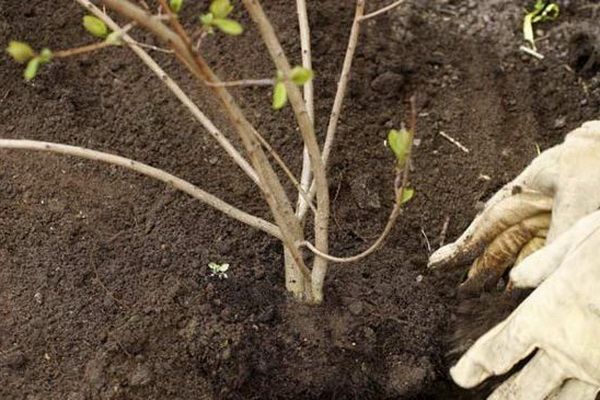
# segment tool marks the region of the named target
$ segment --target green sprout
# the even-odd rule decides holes
[[[41,65],[45,64],[51,61],[53,55],[51,49],[44,48],[39,54],[33,50],[31,46],[27,43],[18,41],[10,41],[6,50],[9,55],[17,62],[22,64],[27,62],[23,75],[26,81],[30,81],[35,78]]]
[[[35,52],[27,43],[18,41],[10,41],[8,46],[6,50],[9,55],[18,63],[25,63],[27,62],[36,56]]]
[[[233,8],[229,0],[213,0],[209,8],[209,13],[200,15],[200,22],[207,31],[209,33],[213,33],[215,27],[227,35],[237,36],[243,33],[243,27],[236,21],[226,17],[232,12]]]
[[[403,166],[406,161],[408,154],[411,142],[411,136],[409,132],[404,128],[398,130],[393,129],[389,131],[386,143],[394,154],[397,159],[399,166]]]
[[[284,107],[287,103],[288,98],[287,94],[287,90],[285,86],[283,73],[278,70],[275,81],[272,98],[272,106],[274,110],[278,110]],[[296,86],[302,86],[312,79],[314,75],[313,71],[304,67],[296,66],[291,69],[290,74],[290,79]]]
[[[414,188],[404,188],[403,191],[401,202],[401,204],[403,204],[411,200],[414,195],[415,191]]]
[[[411,200],[415,192],[414,188],[405,187],[401,190],[402,194],[400,199],[400,188],[402,180],[402,173],[406,166],[406,164],[409,154],[411,145],[412,137],[411,133],[403,127],[399,130],[393,129],[389,131],[386,141],[384,143],[392,152],[396,158],[396,163],[395,167],[396,171],[396,200],[399,204],[403,204]]]
[[[104,39],[109,35],[109,31],[107,26],[103,21],[96,17],[91,15],[87,15],[83,17],[83,24],[86,30],[92,35],[99,38]]]
[[[180,11],[183,5],[183,0],[170,0],[169,6],[172,11],[176,14]]]
[[[536,50],[534,33],[533,28],[533,23],[555,20],[559,15],[559,5],[546,0],[537,0],[534,6],[534,10],[530,12],[526,10],[527,13],[524,18],[523,27],[523,31],[524,39],[531,44],[533,50]]]
[[[230,266],[228,263],[219,264],[214,262],[209,262],[208,266],[211,271],[211,276],[216,276],[220,279],[226,279],[229,277],[228,276],[226,272],[228,270]]]

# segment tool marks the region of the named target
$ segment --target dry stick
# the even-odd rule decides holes
[[[283,243],[289,250],[297,267],[305,282],[311,283],[311,275],[296,244],[297,239],[303,236],[302,230],[295,216],[284,190],[254,134],[255,130],[225,87],[210,87],[221,103],[232,124],[236,129],[260,179],[260,187],[275,219],[276,223],[280,228]],[[211,82],[216,83],[220,81],[201,56],[193,52],[189,38],[164,0],[159,0],[170,16],[170,21],[180,35],[176,34],[159,20],[153,18],[146,12],[127,0],[102,0],[105,4],[127,18],[135,21],[171,46],[180,60],[200,82]],[[305,290],[304,294],[309,302],[313,301],[311,292]]]
[[[379,247],[385,240],[389,234],[401,212],[403,203],[404,191],[408,182],[412,149],[416,126],[416,110],[414,94],[410,100],[411,107],[410,126],[408,131],[410,135],[409,140],[409,144],[406,155],[406,160],[401,175],[400,185],[396,190],[396,202],[393,209],[388,218],[388,221],[383,231],[376,241],[367,249],[359,254],[349,257],[337,257],[326,254],[320,251],[313,245],[306,240],[298,245],[306,247],[316,254],[332,262],[347,263],[357,261],[369,255],[379,248]]]
[[[312,63],[310,29],[307,10],[306,0],[296,0],[299,25],[301,48],[302,64],[304,68],[312,70]],[[311,181],[311,169],[310,158],[306,144],[303,150],[303,159],[301,177],[301,191],[305,192],[309,190]],[[313,80],[309,80],[303,88],[307,112],[314,126],[314,85]],[[307,203],[312,204],[310,199],[305,199],[299,192],[299,196],[295,215],[299,216],[301,209],[306,207]]]
[[[350,71],[358,40],[360,29],[360,19],[364,13],[365,4],[365,0],[357,0],[354,20],[351,30],[341,72],[333,105],[327,129],[325,141],[323,148],[322,157],[323,162],[326,168],[334,140],[341,111],[343,104],[350,75]],[[307,211],[307,207],[305,206],[300,208],[297,214],[302,222],[304,219]],[[312,182],[309,192],[309,199],[312,201],[316,192],[316,184]]]
[[[328,252],[329,192],[324,165],[321,156],[319,146],[317,142],[313,124],[308,114],[304,100],[297,86],[289,79],[291,68],[289,62],[270,22],[263,10],[258,0],[243,0],[244,5],[257,26],[266,45],[270,55],[278,70],[282,72],[285,78],[285,84],[289,100],[297,120],[301,135],[309,154],[317,192],[317,213],[315,219],[315,246],[322,252]],[[315,257],[312,270],[312,290],[317,302],[322,301],[322,290],[327,269],[327,261],[321,257]]]
[[[389,11],[398,6],[404,2],[404,0],[399,0],[395,2],[376,11],[365,15],[361,17],[361,21],[363,21],[380,15]]]
[[[163,182],[180,190],[237,220],[269,234],[281,240],[281,232],[279,228],[270,222],[249,214],[229,204],[209,193],[184,180],[162,170],[124,157],[93,150],[75,146],[39,141],[11,139],[0,139],[0,148],[33,150],[57,153],[89,159],[119,166],[132,170]]]
[[[222,133],[212,122],[183,91],[177,83],[171,78],[167,74],[154,60],[150,55],[135,43],[136,41],[127,34],[123,32],[122,37],[127,44],[131,49],[164,83],[180,101],[192,114],[244,172],[257,184],[259,184],[258,176],[253,168]],[[121,31],[121,27],[114,22],[110,17],[88,0],[75,0],[81,5],[86,8],[97,17],[107,24],[109,28],[116,32]]]

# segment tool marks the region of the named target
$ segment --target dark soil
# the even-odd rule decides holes
[[[478,205],[523,168],[538,152],[561,141],[565,133],[587,120],[599,117],[600,95],[597,1],[563,1],[559,20],[539,26],[539,49],[546,57],[542,62],[519,52],[523,1],[483,1],[413,1],[364,25],[329,175],[334,198],[331,239],[334,255],[351,255],[366,247],[383,227],[392,202],[392,157],[382,144],[388,128],[399,126],[406,112],[404,99],[417,92],[419,123],[412,182],[417,192],[384,248],[361,263],[332,267],[327,278],[325,303],[319,307],[303,307],[289,300],[283,287],[282,248],[276,241],[158,183],[117,168],[64,157],[17,151],[0,151],[0,399],[381,399],[451,399],[483,396],[458,391],[448,379],[450,338],[460,325],[462,342],[495,322],[500,312],[482,313],[492,301],[460,309],[455,288],[463,273],[434,276],[425,269],[430,248],[437,249],[444,220],[449,217],[448,241],[456,237],[476,214]],[[31,85],[21,81],[21,67],[0,55],[0,137],[55,141],[115,152],[166,169],[244,209],[268,218],[265,204],[257,191],[162,85],[127,49],[110,49],[94,55],[51,63]],[[0,1],[0,45],[17,38],[54,49],[91,42],[79,24],[83,11],[72,1]],[[315,56],[317,125],[321,131],[326,124],[353,14],[352,1],[310,1]],[[272,76],[273,69],[251,24],[239,6],[236,15],[248,29],[238,40],[216,36],[203,43],[206,56],[225,79]],[[249,88],[235,91],[255,124],[297,172],[301,159],[291,111],[271,112],[268,88]],[[294,0],[264,1],[289,54],[298,62]],[[200,106],[222,126],[228,127],[205,92],[190,85]],[[207,264],[212,261],[231,263],[229,280],[210,278]],[[207,0],[187,3],[183,18],[192,21],[207,5]],[[177,79],[185,75],[174,60],[161,53],[157,57]],[[439,131],[446,132],[471,150],[467,154],[440,136]],[[370,1],[369,10],[390,2]],[[153,41],[137,31],[138,40]]]

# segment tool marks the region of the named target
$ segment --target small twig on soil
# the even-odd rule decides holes
[[[428,254],[431,254],[432,250],[432,248],[428,237],[426,233],[422,227],[421,229],[421,233],[425,240],[425,242],[427,249]]]
[[[389,11],[403,3],[406,0],[399,0],[395,2],[378,10],[374,12],[372,12],[361,17],[359,20],[362,21],[378,16]]]
[[[443,131],[439,131],[440,136],[442,136],[443,137],[456,146],[461,150],[466,153],[469,153],[470,151],[468,148],[463,145],[457,140],[453,138],[444,132]]]
[[[27,140],[0,139],[0,148],[13,149],[23,149],[50,152],[74,156],[107,163],[123,167],[161,181],[176,188],[205,203],[231,217],[280,239],[281,231],[277,226],[267,221],[249,214],[229,204],[209,193],[184,180],[164,171],[136,161],[123,157],[80,147],[47,142]]]
[[[536,51],[526,46],[523,45],[519,47],[519,50],[540,60],[543,60],[545,56]]]
[[[11,93],[11,89],[8,89],[2,98],[1,100],[0,98],[0,104],[3,103],[10,94]]]
[[[444,245],[446,237],[447,232],[449,225],[450,220],[450,216],[446,216],[439,236],[439,247],[441,247]]]

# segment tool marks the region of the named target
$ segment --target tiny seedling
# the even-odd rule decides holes
[[[535,39],[533,27],[534,23],[555,20],[559,15],[559,6],[555,3],[545,0],[537,0],[532,11],[530,12],[526,10],[526,14],[524,18],[523,27],[523,31],[524,39],[530,44],[532,49],[536,51]]]
[[[221,264],[213,262],[209,262],[208,266],[211,271],[211,275],[209,276],[215,276],[219,278],[220,279],[228,279],[228,276],[226,272],[229,270],[230,264],[226,263]]]

